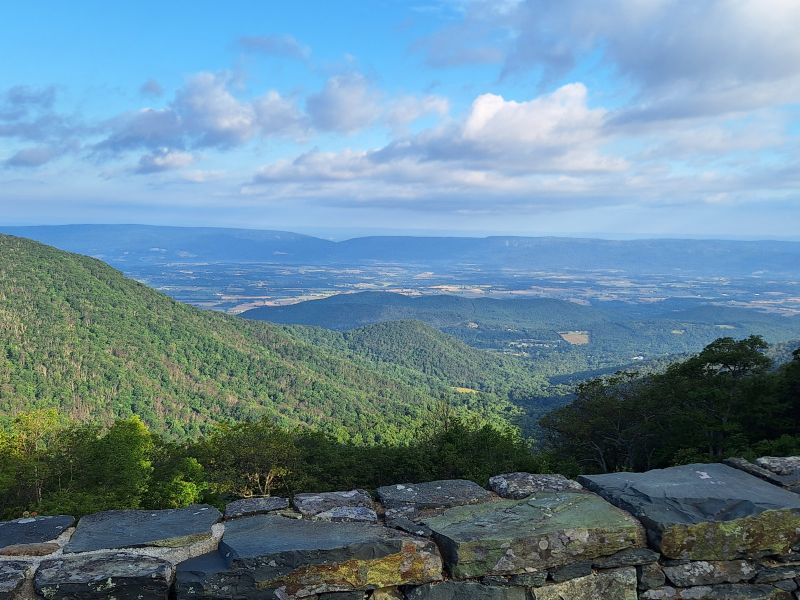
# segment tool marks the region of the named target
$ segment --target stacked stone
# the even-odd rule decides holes
[[[223,516],[209,505],[162,511],[111,511],[83,517],[76,526],[73,517],[39,517],[0,523],[0,600],[182,599],[439,600],[642,600],[673,599],[787,600],[800,597],[800,496],[790,491],[799,481],[800,459],[762,459],[751,463],[734,458],[729,464],[691,465],[639,474],[614,474],[582,477],[576,482],[557,475],[514,473],[491,478],[489,491],[469,481],[456,480],[386,486],[377,490],[377,502],[364,490],[297,495],[293,498],[251,498],[229,503]]]
[[[663,574],[651,583],[640,578],[640,598],[647,600],[692,599],[697,600],[788,600],[795,598],[800,574],[800,554],[796,553],[800,535],[800,496],[726,464],[696,464],[642,473],[619,473],[578,478],[584,485],[639,519],[645,526],[650,547],[662,554],[660,569]]]

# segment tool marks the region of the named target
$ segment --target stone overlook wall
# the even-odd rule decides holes
[[[387,600],[671,600],[792,600],[800,597],[800,458],[762,458],[754,463],[734,458],[723,464],[696,464],[638,474],[624,473],[581,477],[575,482],[559,475],[505,474],[490,479],[491,492],[473,483],[459,480],[387,486],[377,490],[377,503],[364,490],[297,495],[291,500],[276,497],[244,499],[228,504],[224,515],[210,505],[160,511],[112,511],[86,516],[76,523],[71,516],[34,517],[0,523],[0,600],[43,598],[50,600],[252,599]]]

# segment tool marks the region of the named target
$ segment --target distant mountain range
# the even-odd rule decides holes
[[[631,273],[672,272],[724,275],[749,275],[757,272],[797,275],[800,263],[800,242],[672,239],[653,239],[624,241],[547,237],[411,237],[383,236],[363,237],[337,242],[289,232],[215,228],[188,228],[133,225],[67,225],[61,226],[1,227],[0,232],[29,238],[73,252],[94,256],[116,265],[132,261],[189,261],[278,262],[286,264],[350,264],[369,261],[430,264],[458,262],[488,268],[526,268],[546,270],[576,270],[608,269]]]

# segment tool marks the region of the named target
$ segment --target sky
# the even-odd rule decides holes
[[[796,0],[509,0],[213,1],[193,0],[117,2],[31,0],[4,4],[0,37],[0,224],[134,223],[249,227],[343,236],[355,233],[397,233],[718,237],[800,239],[800,3]]]

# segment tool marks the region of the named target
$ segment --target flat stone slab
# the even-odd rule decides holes
[[[287,509],[289,506],[289,499],[280,497],[252,497],[238,500],[228,503],[225,508],[224,519],[230,519],[260,514],[264,514],[275,511]]]
[[[600,599],[611,600],[638,600],[636,569],[632,567],[620,569],[595,573],[563,582],[532,589],[532,595],[535,600],[596,600]]]
[[[769,585],[743,584],[722,584],[713,586],[700,586],[688,588],[675,588],[667,586],[653,589],[641,593],[640,600],[792,600],[792,594]]]
[[[10,521],[0,522],[0,555],[42,555],[41,550],[47,547],[41,544],[51,544],[50,548],[68,527],[74,526],[75,518],[71,516],[60,515],[23,518]]]
[[[759,479],[727,465],[714,463],[686,465],[641,473],[619,473],[579,477],[579,482],[640,519],[645,525],[651,545],[667,558],[698,560],[730,560],[788,553],[800,538],[800,496]]]
[[[748,561],[742,560],[732,561],[692,561],[680,564],[664,565],[662,569],[667,579],[674,585],[678,587],[685,587],[726,583],[737,583],[753,579],[757,572],[756,567]]]
[[[177,600],[214,600],[235,598],[239,600],[268,600],[277,599],[273,590],[257,586],[252,572],[246,569],[231,569],[228,563],[220,553],[216,551],[179,563],[176,567],[176,574],[174,587]]]
[[[161,559],[127,553],[64,556],[44,561],[38,568],[34,577],[34,587],[37,593],[48,600],[96,600],[112,598],[116,600],[167,600],[174,573],[174,569],[170,563]]]
[[[407,600],[528,600],[526,587],[515,587],[488,585],[476,582],[447,581],[447,582],[422,585],[405,593]]]
[[[314,517],[338,508],[346,507],[357,508],[359,507],[373,510],[373,501],[369,494],[363,490],[357,490],[317,493],[313,494],[309,493],[295,495],[293,499],[293,503],[295,507],[303,516],[310,517]]]
[[[262,515],[234,520],[228,523],[219,550],[229,569],[249,572],[257,588],[277,590],[279,596],[298,598],[323,593],[373,589],[407,584],[414,585],[442,579],[442,561],[434,542],[384,527],[357,523],[298,520],[272,515]]]
[[[378,520],[377,513],[371,508],[360,506],[354,507],[345,506],[341,507],[336,507],[326,511],[316,514],[313,518],[315,519],[336,522],[358,522],[375,524]]]
[[[439,515],[423,519],[422,523],[429,527],[442,552],[444,561],[452,578],[462,578],[523,573],[561,566],[614,554],[627,548],[644,546],[645,542],[644,530],[633,517],[593,494],[582,492],[549,492],[522,501],[508,500],[452,508]]]
[[[557,492],[569,490],[579,490],[583,489],[579,483],[557,474],[534,474],[522,472],[517,472],[494,476],[489,479],[489,488],[503,498],[514,499],[523,499],[540,492]]]
[[[151,546],[173,548],[185,546],[212,537],[212,526],[221,519],[221,514],[216,508],[206,505],[198,505],[185,508],[151,511],[137,510],[115,510],[92,514],[82,518],[79,522],[75,532],[64,549],[64,553],[73,553],[109,549],[134,548]]]
[[[387,510],[387,516],[394,516],[406,513],[480,503],[495,498],[493,494],[472,481],[462,480],[443,480],[416,484],[399,484],[381,487],[376,490],[379,499]]]
[[[752,475],[768,482],[788,489],[794,492],[800,492],[800,470],[794,470],[793,463],[784,463],[797,457],[791,457],[784,459],[778,459],[771,457],[763,457],[757,460],[760,464],[753,463],[743,458],[726,458],[723,463],[746,472]],[[761,465],[769,465],[773,470],[767,467]]]
[[[28,573],[31,568],[30,563],[19,561],[2,561],[0,564],[0,600],[13,600],[24,584]]]

